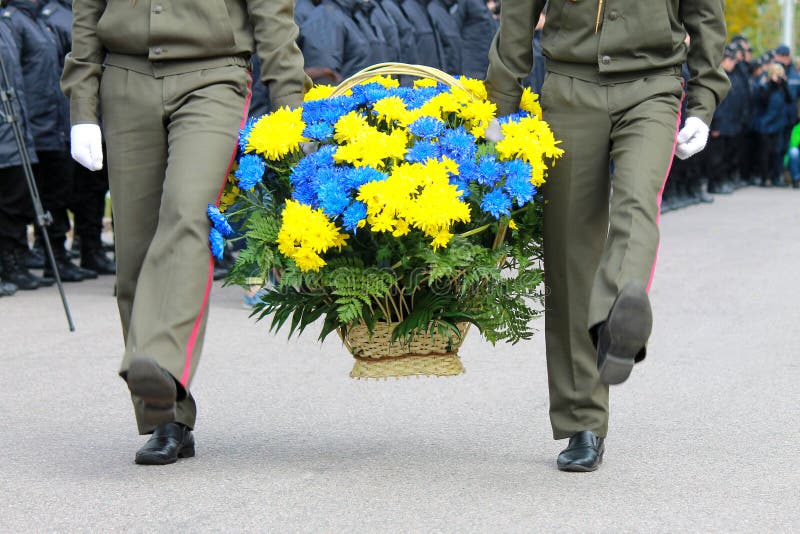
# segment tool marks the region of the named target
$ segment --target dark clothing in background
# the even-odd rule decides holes
[[[434,30],[442,46],[443,61],[441,69],[452,75],[462,74],[462,54],[464,47],[461,35],[463,23],[463,13],[457,0],[429,0],[427,4],[427,10]]]
[[[299,27],[308,17],[315,8],[316,4],[311,0],[295,0],[294,13],[294,18],[295,22]],[[299,38],[302,39],[302,34]]]
[[[21,0],[10,0],[7,7],[2,11],[2,19],[11,29],[20,55],[25,87],[25,94],[36,151],[57,151],[66,150],[69,124],[68,119],[68,103],[59,86],[62,61],[60,44],[54,35],[38,17],[44,5]]]
[[[14,100],[14,110],[18,120],[29,158],[33,163],[37,162],[33,135],[30,126],[23,73],[20,63],[20,53],[10,27],[0,22],[0,50],[8,80],[3,79],[0,74],[0,82],[4,88],[13,89],[16,96]],[[0,168],[22,165],[19,148],[11,125],[3,119],[0,123]]]
[[[301,25],[300,32],[303,36],[301,46],[305,68],[318,67],[328,67],[339,73],[344,79],[370,65],[371,54],[369,41],[352,17],[352,12],[346,12],[337,0],[323,0]],[[327,83],[327,79],[313,81]]]
[[[254,54],[251,58],[251,69],[253,81],[251,91],[251,97],[248,117],[259,117],[273,110],[269,98],[269,90],[267,86],[260,82],[261,64],[260,59]]]
[[[445,62],[442,49],[442,45],[436,33],[425,5],[427,0],[399,0],[400,7],[408,20],[414,26],[418,46],[419,56],[419,64],[441,69],[443,69]]]
[[[461,39],[463,44],[462,63],[462,74],[468,77],[478,79],[484,79],[488,68],[488,55],[491,43],[498,28],[497,22],[492,18],[491,13],[483,0],[459,0],[459,9],[462,19]]]
[[[398,27],[396,23],[377,0],[371,0],[368,5],[372,6],[369,15],[371,25],[382,33],[386,48],[387,58],[383,61],[397,62],[401,61],[401,45]]]
[[[405,15],[399,5],[395,0],[376,0],[384,11],[394,22],[397,28],[400,47],[400,61],[404,63],[413,64],[418,64],[420,60],[416,31],[414,27]]]

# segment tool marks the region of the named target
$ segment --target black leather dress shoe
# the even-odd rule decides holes
[[[177,397],[177,383],[170,373],[158,365],[156,361],[148,357],[140,356],[132,359],[125,377],[131,393],[142,399],[144,405],[141,416],[143,421],[146,425],[159,425],[175,421],[175,405]]]
[[[622,288],[613,305],[606,321],[597,328],[597,365],[602,382],[610,385],[622,383],[629,377],[635,362],[644,358],[644,351],[652,329],[652,313],[646,287],[640,281],[630,281]]]
[[[602,462],[604,451],[604,438],[599,438],[593,431],[582,431],[575,434],[570,438],[568,447],[561,452],[557,459],[557,466],[559,470],[573,472],[588,472],[596,470]]]
[[[135,457],[135,463],[142,465],[164,465],[174,463],[180,458],[187,458],[195,456],[195,443],[191,430],[183,424],[173,422],[158,426],[143,447],[138,450]]]

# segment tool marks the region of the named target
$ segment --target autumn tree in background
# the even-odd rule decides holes
[[[729,37],[739,34],[745,34],[752,46],[756,55],[766,50],[772,49],[781,44],[782,0],[725,0],[725,13]],[[795,29],[800,28],[800,20],[795,9]],[[791,44],[794,51],[798,50],[798,41],[795,36],[795,42]]]

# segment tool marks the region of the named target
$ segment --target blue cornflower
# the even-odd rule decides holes
[[[334,145],[322,145],[317,151],[302,158],[294,167],[290,175],[290,181],[296,188],[300,183],[312,181],[321,169],[333,167],[335,163],[333,156],[338,147]]]
[[[517,122],[523,118],[530,117],[530,115],[527,111],[522,110],[505,116],[498,117],[498,122],[501,124],[505,124],[509,122]]]
[[[418,162],[423,163],[429,159],[438,159],[441,155],[441,151],[438,145],[427,141],[418,141],[408,152],[405,159],[410,162]]]
[[[294,185],[292,193],[292,199],[302,204],[310,205],[315,208],[318,207],[317,196],[317,190],[315,182],[301,182]]]
[[[475,147],[476,138],[465,130],[463,126],[453,129],[446,129],[440,138],[440,143],[443,155],[449,157],[459,163],[474,159],[476,154],[476,145]]]
[[[373,103],[390,95],[390,90],[375,81],[370,83],[356,86],[352,88],[352,98],[359,100],[362,105],[368,103]]]
[[[367,214],[367,205],[359,201],[355,201],[343,211],[343,226],[347,231],[356,232],[359,222],[365,219]]]
[[[247,119],[244,127],[240,130],[238,142],[239,150],[243,154],[249,141],[249,137],[254,125],[261,117],[251,117]]]
[[[339,172],[327,172],[321,177],[319,186],[317,192],[317,196],[320,206],[326,214],[333,218],[338,217],[350,203],[351,199],[339,179],[339,177],[343,174],[340,170]]]
[[[429,116],[423,116],[411,123],[409,127],[409,130],[413,135],[427,139],[439,137],[446,126],[444,122],[437,118]]]
[[[536,194],[536,188],[531,182],[531,176],[532,168],[526,161],[515,159],[505,163],[506,182],[504,188],[517,202],[521,206],[530,201]]]
[[[498,181],[504,170],[502,163],[498,162],[494,156],[490,155],[485,155],[481,157],[477,166],[476,181],[483,185],[493,186]]]
[[[307,124],[322,122],[332,125],[336,123],[338,119],[350,112],[358,106],[358,102],[354,99],[347,96],[340,96],[331,98],[312,101],[307,102],[303,104],[303,111],[302,115],[303,121]]]
[[[357,189],[363,184],[374,181],[381,181],[386,179],[388,175],[372,167],[367,166],[363,167],[345,167],[344,183],[348,190],[351,191]]]
[[[239,159],[239,167],[234,174],[238,181],[238,187],[242,190],[248,191],[254,188],[256,184],[260,182],[264,175],[265,169],[265,164],[260,156],[253,154],[246,154]]]
[[[223,260],[224,248],[224,239],[221,233],[215,228],[211,228],[209,234],[209,242],[212,255],[219,260]]]
[[[505,192],[500,189],[495,189],[484,195],[481,205],[481,209],[485,212],[490,214],[495,218],[499,219],[501,215],[510,215],[511,199]]]
[[[335,130],[331,124],[323,122],[316,122],[318,123],[308,124],[303,133],[304,136],[317,141],[325,141],[331,139]]]
[[[228,237],[234,233],[234,231],[224,214],[221,213],[217,206],[208,203],[207,215],[215,229],[224,237]]]

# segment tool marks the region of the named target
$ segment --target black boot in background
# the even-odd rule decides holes
[[[7,283],[11,283],[21,290],[31,290],[39,288],[40,284],[37,278],[28,271],[24,264],[20,262],[17,254],[13,247],[3,244],[0,249],[0,280]]]

